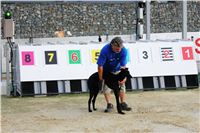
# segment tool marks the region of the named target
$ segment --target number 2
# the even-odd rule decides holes
[[[170,54],[169,50],[165,50],[163,51],[164,57],[165,58],[170,58],[169,54]]]

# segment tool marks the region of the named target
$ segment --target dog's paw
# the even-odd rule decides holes
[[[96,108],[92,109],[95,111],[98,109]]]
[[[92,112],[92,110],[89,110],[89,112]]]

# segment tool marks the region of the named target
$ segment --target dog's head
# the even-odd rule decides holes
[[[121,70],[120,74],[120,78],[124,79],[125,77],[129,78],[133,78],[132,77],[128,69],[129,68],[122,68],[119,70]]]

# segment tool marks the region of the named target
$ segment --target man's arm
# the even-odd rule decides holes
[[[103,80],[103,66],[98,66],[98,70],[99,80]]]
[[[98,66],[98,70],[99,80],[98,87],[99,85],[99,90],[102,91],[103,89],[104,80],[103,79],[103,66]]]

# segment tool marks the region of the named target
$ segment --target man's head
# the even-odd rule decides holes
[[[115,53],[119,53],[123,47],[123,39],[122,41],[121,37],[116,37],[114,38],[113,38],[110,44],[111,44],[112,49]]]

